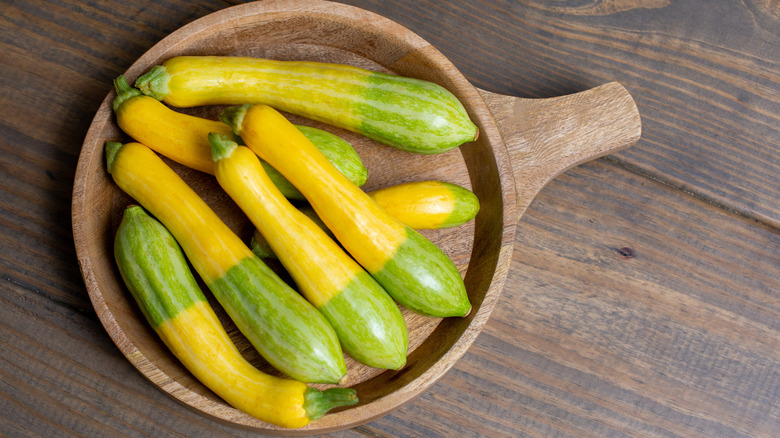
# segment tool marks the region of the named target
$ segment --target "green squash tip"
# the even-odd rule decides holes
[[[231,106],[222,111],[219,116],[219,120],[231,127],[233,131],[236,135],[241,135],[241,128],[246,111],[252,106],[250,103],[238,106]]]
[[[309,387],[304,394],[304,408],[309,419],[314,420],[321,418],[327,412],[337,407],[353,405],[359,401],[355,390],[351,388],[332,388],[322,391]]]
[[[148,216],[148,215],[145,211],[140,205],[134,204],[129,204],[129,205],[125,207],[124,214],[124,215],[129,216]]]
[[[145,95],[149,96],[161,101],[169,94],[168,83],[170,76],[164,66],[160,65],[156,65],[143,75],[136,80],[134,85]]]
[[[108,141],[105,145],[106,159],[107,169],[110,174],[112,172],[112,168],[116,155],[123,145],[122,143],[113,141]]]
[[[212,158],[214,162],[217,162],[232,155],[233,151],[238,147],[238,144],[225,134],[212,132],[207,135],[212,148]]]
[[[119,75],[113,82],[114,87],[117,95],[112,102],[112,107],[115,112],[124,102],[134,97],[142,95],[141,91],[130,86],[124,75]]]

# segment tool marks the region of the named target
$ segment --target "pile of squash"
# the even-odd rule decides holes
[[[107,168],[116,184],[138,203],[126,208],[115,239],[115,257],[123,280],[145,316],[167,347],[200,381],[233,406],[264,421],[285,427],[301,427],[335,407],[357,403],[355,390],[341,385],[320,391],[307,383],[344,384],[346,375],[344,352],[365,366],[396,370],[406,363],[409,335],[398,303],[413,312],[434,317],[463,317],[472,309],[459,271],[445,253],[415,230],[457,226],[474,219],[480,206],[475,195],[463,187],[440,181],[412,182],[365,193],[360,187],[367,181],[367,171],[351,144],[326,131],[290,123],[280,110],[356,132],[387,145],[414,153],[437,154],[476,139],[477,129],[456,97],[437,84],[344,65],[217,56],[181,56],[154,67],[130,86],[122,75],[113,82],[117,93],[113,106],[119,126],[134,141],[106,143]],[[240,239],[160,156],[212,175],[257,229],[250,243]],[[190,264],[244,336],[267,362],[288,377],[274,377],[253,367],[237,350],[199,287]],[[196,117],[169,108],[228,104],[217,121]],[[291,277],[297,290],[281,279],[262,259],[276,257]],[[295,206],[290,200],[306,201],[304,206]]]

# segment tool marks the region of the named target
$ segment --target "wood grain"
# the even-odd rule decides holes
[[[615,80],[625,85],[638,104],[643,124],[643,139],[629,150],[567,171],[542,189],[520,223],[506,287],[484,332],[449,373],[415,401],[372,423],[331,436],[726,436],[779,437],[777,337],[780,266],[778,246],[778,110],[780,30],[777,3],[771,0],[662,2],[658,1],[412,1],[346,0],[401,23],[433,44],[476,86],[492,92],[529,98],[567,95]],[[71,241],[70,198],[78,154],[88,126],[114,78],[160,39],[190,21],[235,3],[215,0],[165,1],[10,0],[0,4],[0,206],[0,434],[13,436],[258,436],[202,418],[164,395],[140,375],[110,341],[89,302]]]

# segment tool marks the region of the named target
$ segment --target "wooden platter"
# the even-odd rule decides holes
[[[75,178],[72,206],[74,237],[80,266],[92,303],[111,338],[126,357],[151,382],[182,403],[217,420],[269,434],[300,435],[329,432],[356,426],[388,413],[414,398],[435,382],[465,353],[485,324],[504,286],[518,219],[545,183],[570,167],[629,146],[639,140],[641,125],[634,101],[622,86],[614,82],[569,96],[533,100],[495,94],[473,87],[444,56],[420,37],[388,19],[354,7],[322,1],[263,1],[230,7],[195,21],[164,38],[134,63],[124,75],[132,81],[153,66],[175,55],[227,55],[343,63],[433,81],[452,91],[461,101],[480,130],[479,139],[441,155],[416,155],[384,146],[352,133],[290,115],[295,123],[312,125],[339,134],[355,147],[370,172],[366,191],[406,181],[435,179],[452,182],[471,189],[480,198],[481,210],[475,221],[457,228],[422,232],[453,259],[464,277],[474,310],[466,318],[427,318],[403,310],[410,331],[410,350],[407,366],[396,372],[368,368],[348,359],[349,385],[357,390],[361,403],[333,412],[303,428],[291,430],[267,424],[232,408],[198,382],[168,351],[143,318],[120,279],[112,255],[113,236],[123,208],[132,201],[115,185],[105,170],[104,142],[129,140],[117,127],[111,108],[114,92],[108,94],[100,107],[84,141]],[[219,187],[213,177],[169,163],[243,239],[250,240],[251,224]],[[241,351],[258,367],[270,373],[276,372],[263,361],[214,302],[215,309]],[[222,108],[202,106],[186,112],[214,119]]]

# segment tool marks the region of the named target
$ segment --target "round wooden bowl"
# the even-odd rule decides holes
[[[342,63],[428,80],[444,86],[459,98],[481,131],[477,140],[440,155],[420,155],[399,151],[352,133],[290,115],[295,123],[312,125],[339,134],[355,147],[370,172],[366,190],[413,180],[444,180],[470,188],[479,198],[482,209],[474,221],[456,228],[422,232],[453,259],[464,277],[473,310],[466,318],[427,318],[404,310],[411,338],[407,365],[399,371],[384,371],[363,366],[348,358],[349,385],[357,390],[360,404],[334,411],[303,428],[291,430],[268,424],[234,409],[197,381],[169,352],[144,319],[118,275],[112,252],[114,234],[124,207],[132,201],[113,182],[105,169],[104,145],[107,140],[130,141],[117,127],[111,108],[114,92],[109,93],[100,107],[84,141],[75,178],[72,207],[74,237],[80,266],[90,298],[102,323],[122,353],[147,378],[166,393],[195,410],[223,422],[272,434],[299,435],[330,432],[363,424],[388,413],[419,395],[450,369],[477,337],[496,303],[506,279],[518,218],[545,183],[569,167],[633,144],[640,136],[640,120],[633,100],[623,87],[614,82],[575,94],[551,99],[524,99],[494,94],[473,87],[440,52],[409,30],[385,18],[354,7],[322,1],[265,1],[230,7],[190,23],[159,42],[132,65],[124,75],[132,82],[154,65],[176,55],[228,55]],[[253,226],[219,187],[213,177],[169,163],[206,200],[232,229],[248,242]],[[215,302],[214,306],[235,342],[250,361],[266,372],[275,373],[251,347]],[[222,108],[204,106],[186,112],[214,119]]]

